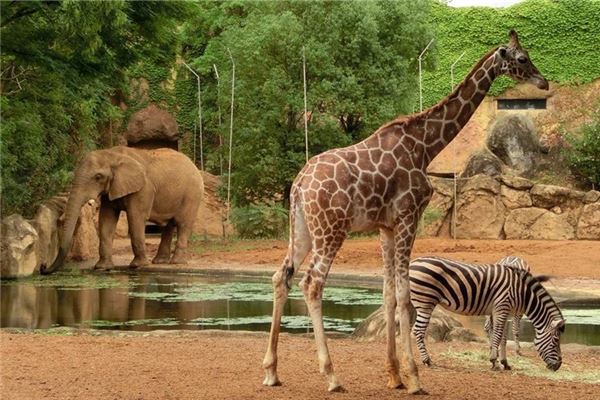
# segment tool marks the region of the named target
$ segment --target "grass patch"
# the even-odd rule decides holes
[[[540,360],[533,361],[524,357],[509,357],[508,361],[513,370],[502,373],[510,373],[543,378],[556,381],[572,381],[596,384],[600,384],[600,369],[594,369],[579,367],[576,365],[565,365],[564,361],[559,371],[555,372],[551,371],[546,368],[544,363]],[[489,353],[485,351],[467,350],[469,351],[454,351],[450,350],[442,354],[444,357],[458,360],[466,365],[484,369],[490,369]]]
[[[237,238],[233,238],[226,240],[204,240],[199,237],[192,237],[189,248],[194,254],[201,255],[208,253],[215,252],[231,253],[232,252],[247,251],[273,248],[274,244],[274,239],[259,239],[249,240]]]

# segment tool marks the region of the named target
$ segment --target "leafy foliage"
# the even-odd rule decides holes
[[[570,146],[564,150],[566,158],[573,173],[578,176],[583,180],[597,189],[600,188],[600,116],[596,116],[596,119],[590,123],[583,126],[579,136],[567,136],[568,140]]]
[[[286,231],[288,223],[288,210],[276,204],[263,204],[253,205],[233,209],[231,217],[232,222],[239,236],[244,239],[267,238],[278,238],[284,235]]]
[[[427,57],[437,57],[436,69],[423,72],[423,87],[424,105],[428,106],[433,105],[448,94],[450,87],[450,67],[464,51],[465,55],[456,65],[454,73],[456,82],[463,78],[481,56],[495,46],[508,42],[508,31],[514,28],[519,34],[520,41],[529,52],[531,59],[548,80],[564,84],[579,84],[589,82],[600,77],[600,65],[597,61],[598,45],[600,41],[600,26],[597,22],[600,15],[600,1],[560,0],[526,0],[506,8],[476,7],[453,8],[440,3],[432,5],[431,22],[436,28],[436,39],[433,50],[429,52]],[[503,77],[494,82],[489,94],[496,95],[515,84],[512,80]]]
[[[30,1],[2,3],[1,88],[2,137],[1,150],[2,186],[2,214],[20,212],[29,216],[33,211],[32,204],[56,193],[69,182],[71,171],[78,155],[97,146],[110,145],[111,125],[121,117],[121,110],[113,104],[121,101],[128,89],[128,68],[146,57],[174,59],[177,42],[175,34],[177,21],[185,15],[186,4],[171,2],[125,2]]]
[[[304,135],[303,75],[302,54],[306,55],[310,141],[310,154],[314,155],[333,147],[345,146],[370,134],[380,125],[400,113],[410,112],[414,102],[416,75],[416,55],[431,37],[429,27],[424,23],[428,7],[428,1],[406,2],[233,2],[202,3],[203,12],[190,23],[200,28],[186,27],[185,32],[196,32],[202,28],[207,30],[209,38],[206,42],[198,41],[194,35],[183,46],[190,49],[184,57],[202,74],[205,139],[214,146],[227,131],[231,81],[231,63],[227,50],[231,51],[236,64],[233,174],[232,179],[233,202],[237,205],[286,198],[293,178],[305,162]],[[195,116],[197,104],[195,100],[182,103],[179,115]],[[215,65],[221,80],[218,88],[214,72]],[[209,166],[215,171],[217,156]],[[187,92],[184,98],[192,100],[191,92]],[[197,51],[196,46],[205,46],[204,51]],[[219,109],[222,118],[219,126]]]

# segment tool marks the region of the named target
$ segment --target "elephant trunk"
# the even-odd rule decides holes
[[[66,208],[64,221],[60,243],[59,251],[57,257],[50,267],[48,268],[44,265],[40,266],[40,274],[49,274],[54,272],[62,266],[71,248],[74,231],[83,205],[90,197],[79,191],[78,191],[76,187],[70,193]]]

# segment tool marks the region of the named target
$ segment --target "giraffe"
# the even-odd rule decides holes
[[[322,293],[332,262],[349,232],[379,229],[384,271],[383,287],[387,340],[386,353],[387,387],[392,388],[406,387],[409,393],[418,394],[425,393],[421,387],[411,347],[409,312],[410,296],[408,274],[409,261],[419,219],[432,194],[432,187],[426,174],[427,165],[458,133],[470,118],[497,76],[504,74],[518,81],[528,81],[544,91],[548,89],[548,83],[529,59],[528,53],[520,46],[517,33],[511,30],[509,43],[495,48],[486,54],[449,96],[430,108],[414,115],[399,118],[384,125],[363,141],[348,147],[329,150],[310,159],[294,180],[290,196],[290,238],[287,253],[282,265],[273,275],[273,311],[269,342],[263,364],[266,374],[263,384],[269,386],[281,385],[277,373],[277,349],[282,313],[294,274],[311,250],[310,265],[299,283],[312,320],[320,371],[328,379],[328,391],[344,391],[334,372],[325,336],[322,316]],[[396,353],[395,328],[396,306],[400,315],[401,364]]]

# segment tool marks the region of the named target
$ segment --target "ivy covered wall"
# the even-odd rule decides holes
[[[423,72],[423,85],[424,107],[431,106],[450,93],[450,67],[464,50],[465,54],[455,67],[455,84],[460,81],[486,52],[496,46],[508,42],[508,33],[512,28],[518,32],[521,44],[529,53],[531,58],[542,74],[550,81],[565,84],[582,84],[600,78],[600,0],[526,0],[511,7],[505,8],[474,7],[456,8],[437,3],[433,5],[430,18],[436,30],[436,38],[433,49],[428,55],[436,60],[436,69]],[[497,95],[507,88],[515,84],[512,80],[503,77],[495,82],[489,94]]]

